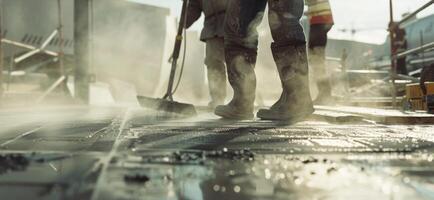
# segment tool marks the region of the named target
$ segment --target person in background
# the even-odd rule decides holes
[[[334,22],[331,8],[330,4],[328,0],[305,0],[308,7],[307,15],[309,19],[310,25],[308,48],[309,48],[309,62],[313,67],[314,75],[317,85],[319,93],[317,97],[314,101],[314,104],[328,104],[332,102],[332,87],[330,78],[327,73],[326,62],[325,50],[327,43],[327,35],[333,26]]]
[[[235,94],[229,104],[218,106],[215,111],[215,114],[225,119],[240,120],[252,119],[253,117],[256,86],[255,66],[257,57],[258,35],[257,28],[263,17],[265,9],[268,3],[269,15],[268,13],[269,24],[274,42],[271,45],[272,52],[279,74],[283,91],[278,101],[268,109],[260,109],[256,116],[264,120],[276,120],[291,123],[302,121],[307,117],[312,114],[314,110],[309,89],[307,53],[305,35],[300,22],[304,9],[304,0],[231,0],[228,5],[226,17],[225,30],[225,52],[229,81]]]
[[[399,25],[394,25],[394,31],[393,31],[395,35],[394,36],[395,40],[393,46],[393,47],[398,54],[401,53],[405,52],[407,49],[407,44],[406,33],[405,29],[400,28]],[[406,57],[402,57],[402,58],[397,59],[396,64],[396,73],[399,74],[408,75],[408,71],[406,65]]]
[[[207,67],[207,74],[211,99],[208,106],[213,109],[218,105],[220,105],[224,103],[226,96],[226,81],[227,83],[226,69],[224,53],[224,26],[226,7],[228,0],[189,0],[189,3],[187,11],[186,27],[189,28],[198,20],[203,13],[205,17],[204,25],[200,39],[206,43],[206,53],[205,64]]]

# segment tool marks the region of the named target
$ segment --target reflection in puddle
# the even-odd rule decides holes
[[[383,174],[340,161],[345,157],[337,156],[335,160],[323,157],[276,155],[255,155],[255,160],[251,161],[233,160],[225,158],[206,158],[203,163],[189,162],[182,164],[178,162],[169,163],[174,160],[163,154],[159,160],[166,160],[166,163],[147,163],[146,158],[140,159],[131,159],[127,157],[119,160],[117,166],[110,169],[110,176],[105,195],[100,199],[149,199],[222,200],[279,199],[392,199],[420,199],[415,190],[404,185],[398,177]],[[125,183],[122,178],[125,174],[139,172],[148,176],[149,181],[139,186],[132,186]],[[157,159],[158,155],[153,156]]]
[[[320,145],[321,146],[335,147],[342,148],[348,148],[361,147],[365,147],[365,146],[359,143],[351,141],[339,139],[312,139],[311,141]]]

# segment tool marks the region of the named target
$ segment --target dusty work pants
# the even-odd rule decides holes
[[[273,54],[287,50],[289,51],[298,46],[305,48],[306,43],[303,29],[300,23],[300,18],[302,17],[304,6],[304,0],[230,0],[226,13],[225,32],[225,51],[229,80],[234,91],[234,97],[231,104],[244,107],[243,111],[250,112],[253,106],[256,83],[255,74],[253,70],[257,56],[258,36],[257,27],[262,20],[267,3],[269,8],[269,24],[274,42],[272,43]],[[291,76],[294,69],[286,69],[288,72],[281,73]],[[282,81],[293,77],[281,77]],[[290,65],[290,63],[278,63],[281,65]],[[273,56],[279,57],[277,54]]]
[[[300,23],[304,7],[304,0],[230,0],[227,10],[225,28],[225,43],[226,51],[236,50],[240,50],[248,53],[257,51],[258,41],[258,36],[257,27],[260,23],[264,15],[264,11],[268,1],[269,7],[269,23],[275,46],[292,46],[305,45],[306,41],[303,29]]]
[[[226,73],[226,69],[224,51],[224,39],[219,37],[206,40],[206,53],[205,64],[207,67],[207,74],[211,99],[210,105],[216,105],[224,103],[226,96],[226,80],[227,82]]]

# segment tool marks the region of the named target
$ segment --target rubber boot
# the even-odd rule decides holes
[[[256,90],[256,78],[254,70],[255,65],[257,56],[255,51],[245,53],[247,52],[244,50],[227,50],[225,55],[226,57],[228,75],[228,79],[232,88],[233,88],[234,94],[232,99],[227,105],[217,106],[215,110],[215,114],[225,119],[236,120],[248,120],[254,117],[253,111],[254,111],[255,92]]]
[[[278,101],[269,109],[260,109],[257,116],[264,120],[273,120],[286,121],[291,123],[295,123],[303,120],[312,114],[314,111],[313,105],[309,89],[308,68],[306,48],[304,45],[298,46],[278,46],[273,43],[272,48],[273,56],[277,66],[283,89],[282,93]]]

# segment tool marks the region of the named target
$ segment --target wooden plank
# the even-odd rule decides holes
[[[338,112],[323,110],[316,110],[314,114],[312,115],[313,119],[318,120],[323,120],[332,123],[348,123],[361,122],[363,119],[363,117],[359,115],[350,114],[346,113]]]
[[[372,108],[361,107],[339,106],[314,106],[318,110],[322,110],[338,112],[363,116],[366,119],[374,121],[378,123],[387,124],[434,124],[434,114],[429,114],[425,112],[403,112],[396,110],[391,110]]]

